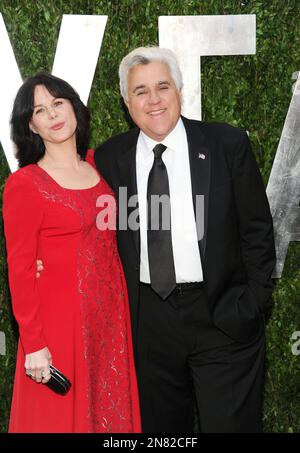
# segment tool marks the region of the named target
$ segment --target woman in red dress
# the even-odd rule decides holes
[[[14,314],[19,326],[19,339],[9,432],[140,432],[140,418],[126,286],[117,248],[115,229],[102,227],[96,220],[101,208],[97,207],[101,196],[113,202],[108,203],[108,215],[115,215],[113,192],[94,167],[92,150],[87,151],[89,113],[72,87],[63,80],[47,74],[40,74],[25,81],[15,99],[12,117],[12,137],[16,145],[20,169],[9,176],[5,187],[3,208],[8,259],[9,278]],[[65,395],[60,395],[45,385],[51,379],[49,367],[51,363],[71,381],[72,386]],[[36,278],[36,260],[41,258],[45,267],[40,278]]]

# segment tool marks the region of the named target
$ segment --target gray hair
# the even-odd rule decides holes
[[[119,67],[120,93],[126,102],[128,99],[128,74],[131,68],[138,65],[146,65],[153,61],[159,61],[165,63],[169,68],[171,76],[174,81],[177,88],[180,92],[183,86],[182,75],[178,62],[174,53],[169,49],[157,47],[139,47],[132,51],[123,58]]]

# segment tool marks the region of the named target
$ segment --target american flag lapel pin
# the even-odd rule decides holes
[[[206,157],[205,154],[201,153],[199,153],[198,156],[199,159],[205,160]]]

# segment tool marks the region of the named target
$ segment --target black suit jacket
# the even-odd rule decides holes
[[[218,328],[234,339],[242,342],[250,341],[257,334],[262,322],[261,314],[270,298],[272,290],[271,276],[275,263],[275,251],[273,235],[272,219],[262,179],[254,157],[251,151],[247,133],[241,129],[224,124],[208,123],[182,118],[187,134],[189,151],[194,209],[196,205],[196,195],[204,195],[204,235],[198,242],[202,263],[205,287],[214,323]],[[95,162],[98,169],[114,191],[119,201],[119,187],[127,187],[129,197],[137,194],[136,169],[136,146],[139,132],[137,128],[126,133],[114,136],[98,148],[95,153]],[[140,238],[139,231],[118,230],[117,235],[119,252],[124,268],[129,293],[134,343],[137,331],[139,298]],[[128,209],[128,216],[133,211],[134,207]]]

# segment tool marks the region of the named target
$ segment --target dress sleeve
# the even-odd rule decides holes
[[[6,240],[9,280],[13,311],[19,327],[20,338],[25,354],[37,351],[47,346],[43,333],[43,328],[40,316],[40,302],[37,288],[36,265],[39,233],[43,218],[43,205],[42,198],[28,177],[17,172],[8,177],[3,194],[3,206],[4,228]]]

